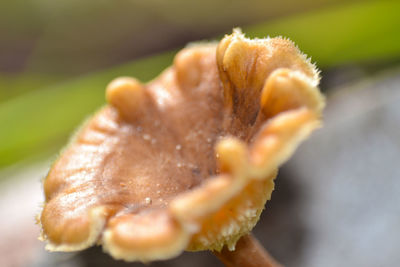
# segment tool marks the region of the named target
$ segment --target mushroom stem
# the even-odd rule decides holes
[[[283,267],[276,260],[272,258],[269,254],[262,246],[255,237],[250,234],[241,237],[237,243],[234,251],[230,251],[226,246],[220,252],[214,251],[214,255],[220,259],[226,267]]]

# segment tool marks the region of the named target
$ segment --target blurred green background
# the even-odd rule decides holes
[[[247,0],[194,1],[172,0],[168,1],[152,0],[99,0],[95,1],[1,0],[0,7],[0,187],[8,198],[0,199],[3,208],[11,205],[13,182],[28,185],[27,179],[34,180],[35,194],[40,195],[39,179],[45,175],[45,167],[67,141],[74,129],[88,116],[104,104],[104,89],[109,81],[118,76],[133,76],[145,81],[150,80],[171,63],[175,52],[189,42],[201,40],[217,40],[236,27],[241,27],[249,37],[284,36],[290,38],[312,59],[322,71],[322,90],[328,95],[328,107],[332,96],[346,94],[357,103],[358,93],[354,93],[351,84],[370,84],[381,79],[383,73],[390,73],[389,77],[398,77],[400,73],[400,1],[288,0]],[[0,256],[9,257],[9,261],[3,258],[5,266],[39,266],[47,261],[38,261],[36,255],[25,259],[17,253],[14,257],[4,238],[0,248]],[[374,104],[376,91],[371,89],[370,98],[362,107],[355,105],[354,110],[362,113]],[[294,266],[302,266],[292,263],[289,256],[285,263]],[[7,231],[7,222],[0,231]],[[27,241],[23,237],[16,243]],[[3,211],[3,217],[10,213]],[[382,95],[389,99],[394,96]],[[38,199],[33,197],[28,202]],[[371,128],[377,127],[373,122]]]
[[[230,33],[233,27],[241,26],[249,37],[281,36],[290,37],[324,71],[347,64],[381,65],[397,62],[400,56],[400,21],[398,17],[400,1],[346,1],[330,0],[308,1],[213,1],[207,2],[177,1],[56,1],[33,0],[29,1],[2,1],[0,15],[0,120],[2,124],[0,134],[0,169],[41,153],[52,153],[63,144],[70,133],[85,117],[104,103],[104,88],[113,77],[124,75],[134,76],[145,81],[150,79],[171,63],[175,50],[191,41],[220,38],[224,33]]]

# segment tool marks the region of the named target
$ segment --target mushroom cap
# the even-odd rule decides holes
[[[190,45],[178,53],[172,66],[164,71],[158,78],[145,85],[130,77],[117,78],[109,84],[106,91],[107,105],[86,122],[51,168],[44,182],[45,202],[40,218],[43,239],[47,240],[47,249],[54,251],[75,251],[99,244],[116,259],[147,261],[171,258],[186,250],[220,250],[225,245],[234,250],[236,241],[254,227],[273,189],[277,168],[291,156],[296,148],[320,123],[324,100],[318,89],[319,78],[317,69],[289,40],[278,38],[249,40],[236,28],[233,33],[224,37],[220,43]]]

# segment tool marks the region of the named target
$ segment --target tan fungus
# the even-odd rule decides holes
[[[48,242],[47,249],[54,251],[75,251],[99,244],[116,259],[148,261],[172,258],[185,250],[221,250],[223,246],[234,249],[237,240],[253,228],[273,190],[277,167],[287,160],[301,141],[319,126],[324,100],[318,89],[318,71],[290,41],[280,38],[248,40],[238,29],[218,43],[193,45],[180,51],[174,59],[174,64],[153,81],[143,84],[133,78],[118,78],[107,86],[106,97],[109,104],[96,113],[75,136],[70,144],[51,168],[44,182],[45,203],[40,219],[43,230],[42,237]]]

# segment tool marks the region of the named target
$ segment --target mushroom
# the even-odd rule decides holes
[[[242,252],[257,246],[248,235],[257,222],[266,202],[271,196],[278,167],[290,157],[296,148],[320,123],[324,100],[318,88],[319,76],[315,67],[288,39],[272,38],[249,40],[236,28],[232,34],[224,37],[220,43],[190,45],[177,54],[171,67],[167,69],[156,79],[146,84],[129,77],[118,78],[109,84],[106,91],[107,104],[86,122],[51,168],[44,182],[45,202],[40,218],[43,240],[47,240],[46,248],[51,251],[77,251],[99,244],[116,259],[145,262],[172,258],[184,251],[213,250],[229,267],[228,259],[234,251],[238,239]]]

